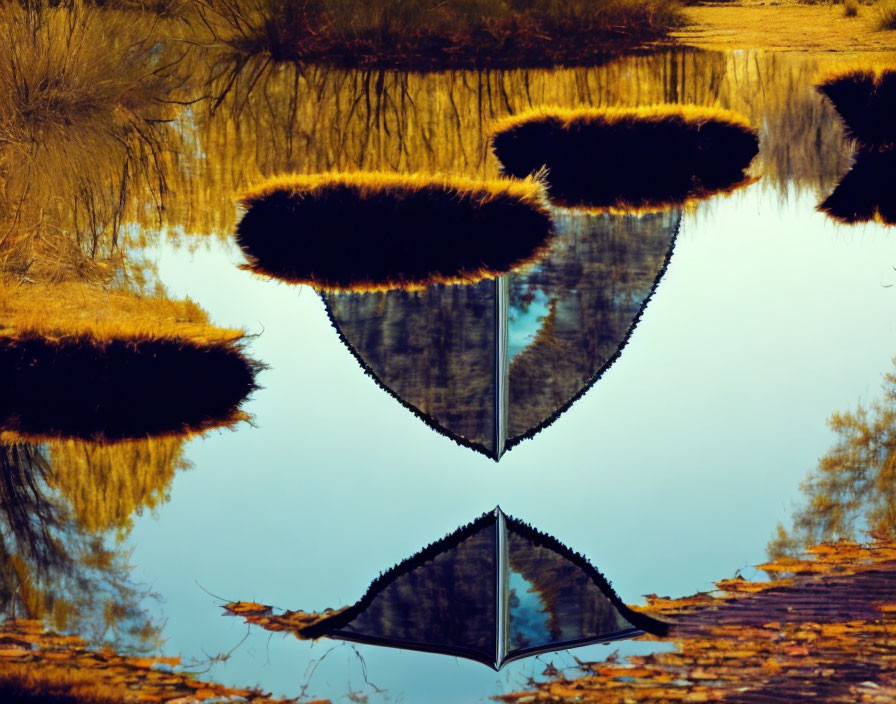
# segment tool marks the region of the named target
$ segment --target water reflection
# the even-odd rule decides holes
[[[0,613],[3,617],[41,619],[59,630],[77,633],[93,641],[111,644],[122,652],[151,651],[160,645],[161,625],[147,614],[145,599],[150,595],[146,587],[133,582],[126,552],[107,546],[104,531],[87,528],[77,514],[96,508],[97,500],[104,504],[104,482],[75,485],[63,458],[48,456],[47,447],[24,443],[0,444]],[[81,492],[81,511],[73,510],[67,492]],[[130,467],[117,464],[114,469],[120,483],[125,483]]]
[[[829,192],[849,165],[849,153],[843,148],[842,127],[831,104],[813,89],[820,61],[758,52],[717,53],[688,50],[673,50],[620,58],[600,67],[553,70],[452,71],[424,74],[374,70],[351,71],[288,64],[279,65],[249,62],[235,77],[220,66],[210,70],[201,55],[195,58],[194,75],[208,95],[224,96],[214,112],[199,104],[179,124],[186,147],[168,177],[165,220],[180,232],[230,234],[237,219],[233,196],[273,175],[286,172],[311,173],[353,169],[449,173],[480,178],[496,178],[500,169],[487,144],[494,121],[536,106],[601,107],[675,103],[726,108],[742,114],[759,127],[762,148],[754,167],[764,186],[785,191],[791,186]]]
[[[779,523],[777,534],[768,545],[769,552],[774,558],[785,554],[796,555],[809,546],[832,540],[857,540],[862,531],[871,531],[876,537],[896,538],[896,448],[892,442],[896,432],[896,371],[891,371],[884,376],[883,395],[868,404],[859,404],[855,411],[836,412],[829,418],[828,425],[836,435],[836,442],[820,459],[801,486],[804,500],[794,513],[789,530]]]
[[[582,557],[554,539],[507,515],[498,507],[381,575],[355,605],[330,613],[287,612],[281,616],[271,616],[269,607],[239,602],[225,606],[229,612],[274,631],[287,630],[304,639],[322,637],[458,656],[478,661],[497,669],[513,660],[543,652],[638,636],[645,632],[666,634],[667,624],[629,609],[622,603],[602,575]]]
[[[844,224],[852,224],[876,221],[885,225],[896,225],[896,148],[885,151],[859,150],[852,168],[842,179],[835,189],[819,206],[819,210],[827,214],[835,220]]]
[[[381,386],[430,425],[463,444],[498,460],[505,451],[549,425],[593,385],[621,353],[669,262],[680,220],[680,213],[672,212],[639,216],[593,215],[558,210],[554,216],[557,234],[547,256],[535,266],[472,286],[432,286],[419,293],[396,291],[366,294],[322,293],[338,335],[366,370]]]

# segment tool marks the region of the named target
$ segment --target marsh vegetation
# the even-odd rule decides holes
[[[864,148],[880,148],[896,146],[896,70],[874,66],[835,71],[818,82],[818,88],[831,102],[843,121],[848,135],[854,139]]]
[[[863,150],[858,152],[853,166],[830,195],[819,205],[819,209],[841,223],[849,225],[874,221],[891,226],[896,225],[896,149],[880,151]]]
[[[676,105],[658,105],[635,108],[582,109],[538,108],[505,118],[495,125],[492,148],[507,175],[523,177],[545,169],[551,201],[569,207],[617,208],[622,210],[670,207],[732,189],[750,182],[744,172],[758,151],[758,135],[740,115],[715,109]]]
[[[242,54],[266,54],[276,61],[305,61],[344,65],[412,68],[458,66],[468,67],[576,64],[597,62],[621,47],[633,47],[664,36],[682,21],[676,0],[445,0],[373,0],[361,3],[338,0],[196,0],[203,22],[214,36]]]
[[[241,198],[247,212],[237,227],[237,242],[248,257],[250,270],[292,283],[305,283],[319,289],[369,291],[396,288],[412,289],[440,283],[473,283],[483,278],[494,277],[532,261],[545,252],[553,232],[550,216],[541,203],[541,185],[534,181],[504,181],[478,182],[464,179],[360,172],[281,177],[262,185]]]

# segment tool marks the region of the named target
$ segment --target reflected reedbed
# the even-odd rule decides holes
[[[425,422],[463,444],[497,460],[508,449],[549,425],[592,385],[617,358],[637,324],[670,259],[681,216],[676,212],[639,216],[586,215],[568,211],[555,212],[556,235],[547,254],[536,265],[471,286],[432,286],[420,292],[395,291],[365,294],[321,293],[338,334],[368,374]]]

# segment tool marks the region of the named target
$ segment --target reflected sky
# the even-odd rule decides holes
[[[875,395],[896,351],[894,311],[896,250],[891,234],[874,221],[845,228],[816,209],[849,168],[852,152],[831,109],[811,87],[817,63],[755,53],[670,52],[625,59],[594,69],[418,75],[280,68],[258,82],[258,91],[227,96],[215,118],[193,114],[182,123],[185,162],[172,174],[163,235],[144,253],[173,297],[191,296],[218,324],[245,327],[252,335],[247,351],[268,366],[247,406],[254,420],[160,452],[170,485],[108,507],[111,522],[140,506],[122,549],[133,550],[134,579],[161,594],[153,613],[166,620],[164,651],[206,664],[210,655],[232,650],[205,675],[235,686],[256,683],[276,694],[437,702],[478,701],[516,688],[544,669],[545,657],[514,662],[498,674],[459,659],[360,646],[305,643],[251,631],[236,619],[223,619],[212,596],[318,610],[353,602],[381,570],[497,504],[580,551],[609,576],[623,601],[637,604],[644,593],[687,595],[763,560],[767,541],[797,495],[799,483],[831,443],[828,414]],[[691,206],[681,213],[658,214],[655,232],[638,231],[591,259],[601,275],[595,280],[561,265],[521,272],[507,288],[509,386],[548,329],[570,332],[561,342],[586,353],[542,358],[533,368],[560,374],[563,360],[600,361],[627,339],[625,350],[594,387],[551,425],[496,463],[434,432],[365,375],[334,329],[326,305],[314,291],[257,278],[236,266],[244,261],[229,239],[238,215],[232,196],[255,180],[278,171],[346,167],[445,170],[472,176],[494,175],[497,167],[485,148],[490,120],[534,103],[633,104],[658,100],[720,105],[743,111],[761,130],[762,148],[754,168],[761,180],[740,192]],[[604,352],[573,321],[576,311],[620,310]],[[570,213],[567,231],[585,245],[614,244],[612,235]],[[520,596],[520,638],[545,627],[534,602]],[[592,365],[567,388],[553,387],[550,409],[560,408],[595,373]],[[669,253],[673,231],[678,233],[672,258],[640,322],[625,339]],[[514,424],[512,401],[506,419],[510,439],[553,415],[539,412]],[[438,349],[409,335],[417,353],[438,358]],[[537,581],[518,571],[510,586],[528,591]],[[576,654],[585,659],[603,658],[611,650],[595,645]],[[634,642],[617,646],[623,654],[659,647]],[[477,372],[468,364],[451,372],[458,380]],[[548,658],[562,667],[573,661],[561,652]],[[461,299],[470,292],[459,286],[445,295]],[[93,466],[133,461],[102,457]]]
[[[247,632],[236,619],[223,619],[202,587],[225,598],[318,609],[353,602],[385,565],[394,564],[492,505],[499,504],[589,556],[609,576],[624,602],[637,603],[643,593],[679,595],[707,588],[712,581],[763,560],[766,542],[798,492],[799,482],[832,440],[824,421],[831,412],[876,394],[896,348],[896,329],[891,316],[896,246],[878,226],[841,227],[817,211],[814,195],[789,193],[787,202],[757,186],[685,214],[669,270],[622,356],[591,391],[555,424],[496,464],[434,433],[365,376],[330,326],[323,302],[312,290],[265,282],[235,268],[240,258],[235,248],[216,244],[192,257],[171,247],[160,248],[160,274],[175,294],[190,294],[220,322],[245,325],[259,334],[250,350],[270,365],[248,407],[256,424],[189,443],[185,452],[194,469],[176,474],[169,502],[137,520],[131,538],[139,574],[165,596],[167,650],[198,656],[235,646]],[[360,647],[372,682],[407,700],[480,701],[543,666],[537,661],[519,661],[495,677],[473,662]],[[283,636],[254,635],[211,674],[231,683],[258,682],[275,692],[292,693],[307,680],[306,666],[327,651]],[[356,653],[346,645],[330,653],[311,678],[310,692],[339,698],[350,687],[365,687]],[[610,651],[597,645],[576,655],[600,659]]]

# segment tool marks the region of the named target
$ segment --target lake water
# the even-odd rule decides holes
[[[426,74],[329,71],[317,68],[265,67],[256,81],[247,68],[212,116],[195,106],[178,124],[186,165],[172,176],[164,224],[140,251],[172,297],[191,297],[217,324],[248,329],[247,353],[268,366],[245,408],[253,421],[185,442],[180,470],[173,471],[153,510],[142,510],[118,536],[134,567],[132,577],[162,597],[145,607],[164,622],[162,651],[201,663],[227,652],[203,677],[287,695],[343,701],[471,702],[523,687],[546,666],[669,647],[667,643],[622,642],[524,659],[497,671],[454,657],[270,634],[223,615],[217,597],[312,611],[354,603],[378,574],[497,505],[587,557],[609,580],[624,602],[638,604],[647,593],[676,596],[697,592],[765,560],[767,542],[800,499],[799,484],[834,440],[825,419],[877,395],[896,351],[896,242],[883,224],[841,225],[816,208],[849,169],[852,149],[832,108],[812,89],[815,61],[746,52],[723,54],[682,51],[623,58],[589,69]],[[543,264],[480,285],[432,288],[419,293],[327,294],[264,279],[239,268],[245,260],[231,238],[239,214],[233,195],[268,174],[341,168],[444,171],[475,177],[495,177],[499,167],[486,148],[490,121],[532,105],[638,105],[661,101],[716,105],[743,112],[760,131],[761,151],[750,170],[759,180],[736,192],[660,213],[599,215],[553,210],[559,236]],[[503,343],[494,317],[504,311],[507,330]]]

